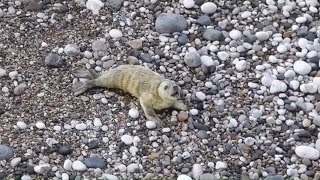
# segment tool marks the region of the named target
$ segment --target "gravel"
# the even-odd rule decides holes
[[[320,125],[320,70],[319,65],[320,55],[319,2],[315,0],[295,1],[222,1],[189,0],[171,1],[147,0],[142,1],[106,0],[76,0],[72,1],[32,0],[0,1],[0,120],[0,179],[107,179],[111,180],[130,179],[175,179],[184,180],[197,179],[201,180],[228,179],[319,179]],[[176,82],[182,89],[180,100],[187,104],[187,110],[183,111],[172,108],[155,112],[164,123],[160,128],[152,121],[148,121],[137,99],[125,92],[114,89],[93,88],[76,98],[72,92],[72,84],[86,79],[75,79],[71,72],[76,68],[84,68],[97,73],[112,69],[122,64],[142,65]]]

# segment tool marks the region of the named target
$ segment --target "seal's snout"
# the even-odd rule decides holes
[[[179,92],[179,87],[175,85],[173,88],[175,92]]]

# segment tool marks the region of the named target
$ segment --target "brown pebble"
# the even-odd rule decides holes
[[[188,113],[184,111],[181,111],[178,115],[177,117],[179,121],[184,121],[188,120]]]
[[[288,38],[290,38],[292,33],[289,31],[283,33],[283,37]]]

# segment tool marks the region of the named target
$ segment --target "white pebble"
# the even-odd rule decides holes
[[[10,72],[9,73],[9,77],[12,79],[18,76],[18,72],[16,71],[12,71]]]
[[[190,114],[194,116],[198,115],[198,110],[196,109],[191,109],[190,112]]]
[[[12,168],[17,166],[21,161],[21,158],[19,157],[15,157],[17,158],[13,158],[10,162],[10,165]]]
[[[196,92],[196,96],[200,101],[204,101],[206,99],[206,95],[202,92]]]
[[[131,165],[130,163],[127,167],[127,171],[130,173],[136,172],[135,171],[136,169],[140,169],[139,166],[139,164],[133,163]]]
[[[7,74],[6,70],[1,68],[0,69],[0,78],[6,76]]]
[[[285,92],[287,90],[287,86],[284,82],[277,80],[273,80],[275,81],[272,81],[270,88],[270,93],[275,94],[273,93]]]
[[[75,127],[77,130],[83,130],[87,129],[87,125],[84,123],[78,123],[80,124],[76,124]]]
[[[153,121],[147,121],[146,123],[146,127],[149,129],[155,129],[156,127],[156,123]]]
[[[240,39],[242,36],[242,32],[238,30],[234,29],[235,30],[230,31],[229,35],[231,39],[236,40]]]
[[[178,176],[177,180],[191,180],[193,179],[189,176],[184,174],[182,174]]]
[[[85,164],[78,160],[77,160],[73,162],[72,165],[73,170],[78,171],[83,171],[87,170],[87,168]]]
[[[264,41],[269,39],[269,35],[270,36],[268,32],[262,31],[257,32],[255,34],[256,38],[260,41]]]
[[[127,171],[127,167],[123,164],[121,164],[117,166],[117,168],[120,172],[124,172]]]
[[[220,60],[224,61],[229,59],[229,54],[227,52],[223,51],[222,52],[218,52],[217,55],[218,56]]]
[[[200,57],[201,61],[202,64],[208,67],[214,65],[214,62],[212,58],[208,56],[205,55]]]
[[[122,32],[118,29],[111,29],[109,32],[109,34],[112,38],[117,39],[122,37]]]
[[[195,4],[194,0],[184,0],[183,3],[184,7],[188,9],[193,8]]]
[[[200,8],[203,13],[210,14],[216,12],[217,8],[216,4],[215,4],[211,2],[207,2],[203,4],[202,4]]]
[[[215,168],[218,170],[221,169],[226,169],[227,168],[227,164],[226,163],[221,161],[217,161],[216,164]]]
[[[67,159],[64,161],[63,168],[68,171],[72,169],[72,164],[73,164],[71,160],[69,159]]]
[[[236,70],[240,72],[245,70],[246,68],[247,62],[245,60],[241,60],[237,62],[236,61],[235,68],[236,66]]]
[[[298,41],[298,46],[303,49],[306,48],[307,48],[308,42],[308,40],[304,38],[300,38]]]
[[[130,117],[135,119],[139,117],[139,111],[137,109],[133,108],[131,108],[128,113],[128,114]]]
[[[86,4],[86,8],[90,10],[91,10],[94,15],[98,15],[99,14],[99,10],[104,6],[104,3],[99,0],[88,0]]]
[[[279,46],[278,44],[277,51],[280,53],[284,53],[288,51],[286,50],[288,50],[286,46],[282,44],[280,44]]]
[[[17,127],[20,129],[26,129],[27,128],[27,124],[26,123],[22,121],[18,121],[17,123]]]
[[[307,20],[307,18],[305,17],[297,17],[296,20],[297,23],[301,24],[306,22]]]
[[[201,174],[203,174],[202,166],[199,164],[194,164],[192,170],[192,174],[194,179],[198,179],[199,178]]]
[[[303,145],[301,146],[297,146],[295,150],[295,152],[299,157],[308,159],[315,160],[319,159],[320,154],[318,150],[312,147]]]
[[[69,180],[69,175],[66,173],[62,173],[61,178],[63,180]]]
[[[102,125],[101,120],[98,118],[94,118],[94,123],[93,121],[94,125],[94,126],[99,127],[103,126]]]
[[[295,62],[293,68],[295,72],[301,75],[305,75],[310,73],[312,69],[309,63],[306,62],[301,60],[299,60]]]
[[[40,129],[44,129],[45,128],[45,124],[42,122],[37,122],[36,125],[37,128]]]
[[[121,137],[121,141],[125,143],[127,145],[131,145],[133,142],[133,137],[129,135],[122,135]]]
[[[254,138],[250,137],[246,137],[244,140],[244,143],[249,146],[255,145],[254,144],[256,140]]]
[[[304,93],[316,93],[318,90],[318,85],[314,83],[308,83],[306,84],[301,84],[300,87],[300,91]]]
[[[251,16],[253,14],[249,11],[245,11],[241,14],[241,18],[245,19]]]

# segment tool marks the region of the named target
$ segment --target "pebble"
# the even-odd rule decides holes
[[[125,143],[127,145],[131,145],[133,142],[133,137],[129,135],[122,135],[121,137],[121,141]]]
[[[58,150],[58,153],[63,155],[67,155],[72,154],[73,150],[72,151],[72,146],[68,144],[66,144],[61,146],[60,146]]]
[[[23,175],[22,177],[21,175],[21,180],[32,180],[32,178],[28,175]]]
[[[188,43],[189,41],[188,36],[186,34],[182,33],[178,38],[177,40],[180,45],[184,45]]]
[[[182,111],[177,115],[178,120],[180,121],[184,121],[188,120],[188,113],[183,111]]]
[[[26,123],[22,121],[18,121],[17,123],[17,127],[22,130],[27,128],[27,124]]]
[[[200,8],[203,13],[207,14],[211,14],[215,12],[216,12],[217,8],[216,4],[211,2],[207,2],[203,4],[202,4]]]
[[[315,160],[319,159],[320,154],[318,150],[310,146],[306,146],[302,145],[301,146],[297,146],[295,150],[296,155],[302,158],[310,159],[311,160]]]
[[[209,28],[204,31],[206,32],[204,32],[202,37],[206,40],[211,41],[220,41],[224,40],[224,36],[222,32],[218,30],[211,28]]]
[[[139,117],[139,111],[137,109],[133,108],[131,108],[128,113],[128,114],[130,117],[135,119]]]
[[[231,39],[236,40],[240,40],[238,39],[242,38],[242,32],[241,32],[238,30],[233,30],[229,32],[229,35]]]
[[[133,163],[131,165],[130,163],[127,167],[127,171],[130,173],[137,172],[135,171],[141,169],[139,168],[139,164]]]
[[[227,164],[226,163],[221,161],[217,161],[216,164],[215,168],[218,170],[221,169],[226,169],[227,168]]]
[[[7,75],[7,71],[4,69],[0,68],[0,78],[6,76]]]
[[[199,179],[201,174],[203,174],[202,166],[199,164],[194,164],[192,168],[192,172],[193,178],[198,179]]]
[[[120,179],[116,176],[109,174],[104,174],[98,179],[105,180],[118,180]]]
[[[24,83],[22,83],[20,84],[14,88],[14,94],[17,96],[22,95],[25,91],[27,87],[28,86]]]
[[[285,92],[287,90],[287,86],[284,82],[277,80],[273,80],[275,81],[272,81],[270,88],[270,93],[274,94],[276,93]]]
[[[105,4],[108,8],[114,12],[119,11],[123,5],[124,1],[125,0],[105,0]]]
[[[87,125],[84,123],[80,123],[75,125],[75,129],[82,131],[82,130],[86,130],[87,129]]]
[[[84,164],[85,164],[87,168],[97,168],[104,169],[106,167],[106,163],[105,160],[99,157],[89,157],[91,158],[87,158],[84,160]]]
[[[312,69],[309,63],[306,62],[301,60],[297,60],[299,61],[294,62],[293,68],[295,72],[301,75],[305,75],[310,73]]]
[[[218,56],[220,60],[224,61],[229,59],[229,57],[230,57],[228,53],[224,51],[220,51],[222,52],[218,52],[217,55]]]
[[[305,17],[297,17],[296,20],[297,23],[301,24],[306,22],[307,20],[307,18]]]
[[[199,67],[201,64],[201,60],[200,56],[197,52],[193,51],[189,52],[184,56],[184,61],[188,67],[195,68],[195,67]]]
[[[152,56],[150,54],[146,53],[141,53],[139,57],[143,62],[150,63],[152,62]]]
[[[177,180],[191,180],[193,179],[189,176],[184,174],[182,174],[178,176]]]
[[[141,49],[143,44],[142,45],[142,40],[138,39],[134,39],[136,40],[132,40],[128,42],[129,46],[133,48],[134,49]]]
[[[49,171],[50,167],[50,165],[46,163],[44,164],[42,164],[34,166],[34,172],[38,173],[39,174],[45,174]]]
[[[183,3],[183,4],[186,9],[190,9],[194,7],[195,3],[195,1],[193,0],[184,0]]]
[[[280,53],[284,53],[288,51],[286,50],[288,50],[286,46],[282,44],[281,44],[277,46],[277,51]]]
[[[100,10],[104,5],[104,3],[99,0],[88,0],[86,3],[86,7],[89,11],[90,9],[94,15],[98,15]]]
[[[87,169],[87,168],[85,164],[78,160],[77,160],[73,162],[72,165],[72,169],[76,171],[86,171]]]
[[[156,124],[154,121],[147,121],[146,123],[146,127],[151,130],[156,128],[157,125]]]
[[[235,64],[235,66],[237,71],[241,72],[245,70],[246,70],[247,62],[245,60],[241,60],[239,61]]]
[[[6,160],[10,159],[13,155],[13,150],[9,147],[5,145],[1,145],[0,143],[0,160]]]
[[[68,171],[72,170],[72,166],[73,162],[69,159],[67,159],[64,161],[63,168]]]
[[[200,57],[201,63],[207,67],[209,67],[215,64],[214,63],[214,62],[212,58],[208,56],[205,55]]]
[[[70,178],[68,174],[66,173],[62,173],[61,176],[61,180],[69,180]]]
[[[63,66],[64,62],[63,58],[58,54],[54,53],[51,53],[47,55],[45,59],[45,65],[52,68],[58,68]]]
[[[314,83],[310,83],[306,84],[301,84],[300,87],[300,91],[304,93],[316,93],[318,90],[319,85],[318,85]]]
[[[44,123],[39,121],[39,122],[36,123],[36,127],[39,129],[44,129],[46,127]]]
[[[270,37],[268,32],[260,31],[258,32],[256,32],[255,35],[259,41],[264,41],[269,39],[269,37]]]
[[[204,101],[206,99],[206,95],[202,92],[196,92],[196,94],[195,94],[198,100],[199,99],[200,101]]]
[[[200,139],[208,139],[209,137],[209,135],[203,130],[198,130],[200,131],[196,132],[196,136]]]
[[[216,176],[212,175],[214,174],[204,173],[206,174],[201,174],[199,178],[199,180],[216,180]]]
[[[100,40],[95,40],[92,44],[92,50],[95,51],[106,51],[107,49],[107,45],[104,41]]]
[[[64,51],[66,55],[71,56],[77,56],[80,52],[80,48],[75,44],[69,44],[65,46]]]
[[[100,119],[98,118],[94,118],[94,122],[93,120],[94,126],[98,127],[101,127],[102,125],[102,123]]]
[[[197,23],[201,25],[206,26],[210,25],[211,23],[210,17],[206,15],[202,15],[197,19]]]
[[[180,32],[186,29],[188,25],[187,20],[181,15],[176,14],[162,13],[157,18],[155,22],[155,27],[157,32],[162,33],[167,33]]]
[[[122,32],[118,29],[111,29],[109,32],[110,37],[114,38],[115,39],[121,38],[123,36]]]
[[[21,161],[22,159],[19,157],[15,157],[17,158],[13,158],[10,162],[10,166],[13,168],[17,166],[18,166],[18,165]]]

